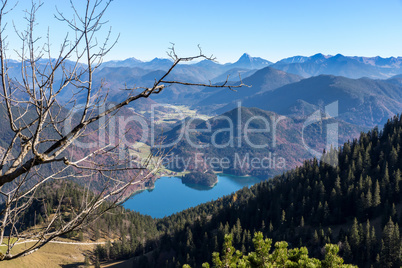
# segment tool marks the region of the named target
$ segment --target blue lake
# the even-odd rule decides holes
[[[261,181],[260,179],[251,177],[241,177],[225,175],[218,175],[218,182],[213,188],[201,187],[197,185],[191,185],[183,184],[180,178],[174,177],[162,177],[155,182],[155,188],[151,190],[146,190],[136,194],[126,201],[123,205],[126,208],[157,218],[161,218],[200,204],[211,201],[232,193],[246,186],[251,186]]]

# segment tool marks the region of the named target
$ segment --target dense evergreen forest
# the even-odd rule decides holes
[[[305,161],[303,165],[282,175],[241,190],[231,195],[209,202],[162,219],[154,219],[117,207],[114,213],[109,213],[88,227],[94,237],[105,236],[109,232],[115,234],[114,242],[103,246],[98,246],[95,252],[95,258],[101,261],[135,257],[135,267],[181,267],[185,264],[199,268],[203,262],[213,263],[212,252],[221,252],[225,242],[225,235],[231,234],[233,246],[243,254],[254,251],[253,233],[260,232],[274,241],[287,241],[289,248],[307,247],[310,257],[325,260],[325,244],[337,244],[340,250],[339,254],[345,261],[362,267],[401,267],[401,243],[399,226],[402,222],[401,204],[402,132],[402,117],[394,117],[387,122],[382,130],[374,129],[367,133],[362,133],[359,139],[345,143],[343,147],[326,153],[326,162],[338,160],[340,164],[334,167],[316,159]],[[64,196],[73,196],[64,202],[80,203],[79,195],[72,191]],[[39,204],[42,218],[51,213],[52,209]]]

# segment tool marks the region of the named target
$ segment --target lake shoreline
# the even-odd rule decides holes
[[[162,218],[184,210],[231,194],[245,187],[249,187],[262,181],[261,179],[251,177],[251,176],[243,177],[228,175],[224,175],[218,174],[218,182],[212,187],[201,187],[198,185],[191,185],[183,183],[180,177],[176,176],[163,176],[157,179],[152,187],[147,187],[150,189],[142,189],[140,193],[139,190],[122,204],[126,208],[138,212],[145,215],[149,215],[154,218]]]
[[[141,188],[133,190],[130,194],[127,194],[119,204],[121,205],[134,196],[141,193],[145,191],[151,191],[155,189],[155,183],[160,179],[165,177],[170,178],[174,177],[180,179],[184,185],[185,185],[192,188],[197,188],[191,186],[201,186],[197,184],[191,185],[193,184],[187,184],[182,181],[182,176],[184,175],[179,175],[182,173],[178,173],[176,174],[162,174],[152,180],[152,185],[150,186],[144,186]],[[217,181],[212,186],[207,188],[213,189],[219,182],[219,176],[223,176],[241,178],[245,178],[249,179],[250,178],[255,179],[259,179],[260,178],[250,175],[244,175],[240,176],[231,174],[224,173],[219,171],[217,172],[213,172],[218,176]]]

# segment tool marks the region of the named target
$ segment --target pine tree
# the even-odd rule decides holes
[[[354,218],[354,220],[353,224],[351,228],[350,235],[350,244],[354,251],[360,246],[361,237],[359,233],[359,227],[358,222],[356,218]]]
[[[390,218],[388,222],[384,228],[383,233],[382,246],[380,256],[380,260],[382,267],[399,267],[401,251],[401,244],[400,239],[399,228],[397,224],[395,225],[391,218]]]
[[[340,175],[338,175],[335,181],[334,187],[337,193],[341,193],[341,180],[339,176]]]
[[[398,168],[395,172],[394,178],[395,182],[395,196],[394,200],[398,202],[400,199],[399,195],[400,191],[401,175],[401,173],[399,169]]]
[[[382,193],[384,197],[388,198],[389,189],[393,190],[392,189],[391,187],[389,173],[388,162],[386,162],[384,169],[384,171],[381,188]]]
[[[239,244],[241,241],[241,237],[242,231],[241,222],[239,218],[238,217],[236,224],[236,226],[234,228],[234,240],[235,244]]]
[[[283,226],[286,221],[286,214],[284,210],[282,210],[281,219],[281,226],[282,224]]]
[[[370,155],[372,146],[371,145],[371,141],[370,143],[366,148],[363,159],[363,166],[364,170],[368,170],[371,166],[371,157]]]
[[[373,207],[376,208],[381,204],[381,201],[380,188],[378,180],[376,180],[375,185],[373,199]]]
[[[214,239],[213,247],[214,251],[219,251],[219,247],[218,238],[217,236],[214,236],[213,240]]]
[[[346,235],[343,245],[343,256],[345,260],[345,261],[350,262],[351,262],[353,258],[351,257],[353,257],[351,247],[348,241],[348,237]]]
[[[315,230],[313,236],[313,240],[314,244],[318,244],[319,242],[319,237],[317,231],[318,230]]]
[[[195,247],[194,243],[193,236],[192,232],[190,228],[187,228],[186,237],[187,238],[186,241],[186,248],[188,252],[192,253],[194,251]]]
[[[373,199],[372,194],[370,189],[368,189],[365,198],[364,208],[365,210],[370,209],[373,205],[372,206],[373,202]]]
[[[398,220],[397,209],[396,211],[395,203],[392,204],[391,213],[391,217],[394,223],[395,221],[395,224]]]
[[[398,153],[395,147],[394,146],[391,150],[390,154],[389,158],[390,156],[390,165],[391,167],[395,167],[397,163],[398,157]]]
[[[269,233],[272,233],[274,229],[273,224],[272,226],[272,221],[270,221],[269,224]]]
[[[365,258],[368,263],[371,259],[371,250],[372,246],[371,235],[371,228],[369,219],[368,218],[365,227],[364,241],[365,243],[364,247],[366,248],[365,257]]]
[[[360,152],[359,152],[356,162],[356,171],[360,173],[362,172],[363,168],[363,158]]]
[[[325,201],[323,210],[323,214],[324,222],[327,222],[328,218],[329,220],[330,215],[330,211],[329,206],[327,201]]]

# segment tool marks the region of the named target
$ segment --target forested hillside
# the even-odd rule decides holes
[[[401,263],[401,243],[399,226],[401,221],[401,180],[402,154],[400,147],[402,143],[402,117],[394,117],[388,121],[383,130],[374,129],[367,133],[362,133],[360,138],[346,143],[338,152],[334,151],[329,152],[324,156],[334,159],[338,157],[339,165],[334,167],[314,159],[305,162],[299,167],[273,179],[239,191],[231,195],[156,221],[158,232],[153,239],[148,239],[147,246],[140,251],[134,246],[133,237],[123,235],[123,242],[112,244],[105,248],[99,247],[96,255],[101,259],[112,258],[110,252],[113,252],[113,258],[139,256],[144,256],[136,259],[148,267],[179,267],[186,263],[199,268],[202,262],[212,262],[212,252],[221,252],[225,234],[233,234],[233,245],[244,253],[253,250],[252,235],[257,230],[276,241],[287,241],[291,247],[307,246],[312,257],[323,258],[323,247],[328,243],[338,243],[341,254],[347,263],[352,263],[362,267],[398,267]]]
[[[331,132],[327,127],[336,122],[338,128],[338,138],[341,143],[360,135],[360,131],[364,128],[331,118],[305,126],[305,119],[280,116],[276,113],[255,108],[239,107],[207,121],[195,120],[191,119],[183,122],[164,134],[166,137],[165,144],[175,144],[171,147],[174,157],[166,158],[167,166],[171,169],[177,171],[189,170],[210,169],[228,174],[239,175],[250,175],[264,179],[280,174],[302,164],[304,160],[312,158],[312,154],[305,148],[305,143],[314,150],[320,153],[325,148],[327,132]],[[228,158],[227,165],[214,163],[212,158],[221,159]],[[177,156],[181,161],[174,161]],[[184,136],[183,131],[187,131]]]

